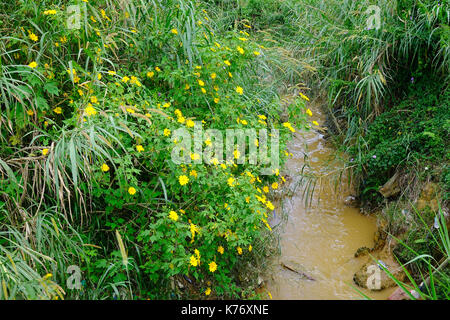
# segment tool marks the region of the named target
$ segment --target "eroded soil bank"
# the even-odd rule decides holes
[[[266,280],[266,288],[274,299],[362,299],[363,297],[354,290],[353,276],[367,260],[367,257],[354,258],[357,249],[364,246],[370,248],[374,247],[374,235],[377,229],[376,218],[362,215],[358,209],[345,204],[344,200],[350,193],[344,176],[340,183],[340,187],[335,188],[334,171],[340,169],[330,166],[328,161],[336,151],[327,144],[319,130],[311,130],[307,132],[298,132],[288,148],[292,156],[286,166],[286,173],[291,179],[289,187],[291,192],[283,200],[283,211],[287,216],[281,226],[280,237],[281,255],[275,258],[272,269]],[[308,187],[304,180],[300,184],[302,168],[306,172],[321,177],[316,186],[310,203],[305,205],[304,189]],[[393,292],[393,288],[375,292],[357,288],[373,299],[385,299]],[[318,106],[313,104],[310,108],[314,114],[312,119],[324,124],[325,117]],[[272,224],[278,224],[281,220],[278,211],[272,220]]]

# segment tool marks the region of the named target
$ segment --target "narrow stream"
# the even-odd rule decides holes
[[[363,216],[357,208],[349,207],[344,204],[345,197],[349,195],[349,191],[344,191],[346,185],[345,176],[341,183],[341,190],[337,193],[334,184],[334,178],[324,178],[318,183],[312,198],[312,202],[305,206],[302,187],[298,187],[294,194],[284,200],[284,209],[288,216],[280,235],[281,255],[276,257],[272,274],[267,281],[266,288],[271,294],[274,299],[306,299],[310,300],[325,299],[363,299],[351,286],[357,287],[353,282],[353,274],[361,267],[364,262],[361,258],[354,258],[355,251],[360,247],[365,246],[371,248],[374,244],[373,238],[376,231],[376,218]],[[286,170],[292,178],[291,185],[299,181],[300,177],[299,173],[304,165],[304,159],[305,153],[309,159],[309,172],[322,177],[330,171],[327,161],[336,151],[326,144],[322,134],[314,130],[307,132],[297,132],[289,147],[289,152],[293,154],[287,164]],[[374,292],[357,288],[373,299],[385,299],[392,293],[394,289],[387,289],[380,292]],[[312,119],[323,125],[325,118],[319,107],[309,106],[313,113]],[[301,270],[316,281],[304,279],[296,273],[281,265],[299,266]]]

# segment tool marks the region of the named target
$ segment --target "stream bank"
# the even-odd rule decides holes
[[[362,215],[359,209],[346,204],[345,199],[350,193],[346,181],[346,176],[342,178],[339,188],[335,188],[334,174],[339,168],[330,168],[328,161],[336,151],[327,144],[321,131],[313,129],[305,132],[297,132],[295,136],[288,147],[288,152],[292,154],[286,165],[285,172],[291,179],[288,192],[293,195],[284,198],[282,211],[288,216],[281,219],[278,211],[272,220],[273,225],[280,224],[280,255],[274,258],[273,267],[266,279],[266,288],[274,299],[305,299],[309,300],[326,299],[359,299],[363,297],[351,287],[357,288],[373,299],[385,299],[393,292],[394,288],[385,289],[377,292],[359,288],[353,281],[354,274],[367,262],[367,257],[355,257],[355,252],[361,247],[373,248],[375,245],[374,236],[377,231],[376,218]],[[305,183],[303,172],[320,177],[309,203],[305,203],[305,188],[311,188],[312,184]],[[313,119],[323,125],[325,116],[316,102],[309,106],[313,113]]]

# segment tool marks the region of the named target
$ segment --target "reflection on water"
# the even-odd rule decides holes
[[[359,209],[346,206],[343,199],[350,193],[343,190],[336,192],[333,176],[326,177],[333,169],[327,166],[327,161],[333,154],[335,150],[326,145],[322,135],[314,130],[302,133],[297,133],[289,147],[289,151],[294,156],[288,161],[286,170],[293,179],[291,186],[300,180],[299,173],[304,165],[304,156],[308,156],[308,166],[307,171],[323,177],[316,187],[311,203],[305,206],[302,187],[297,188],[293,196],[284,200],[284,208],[288,215],[287,221],[283,225],[280,236],[281,254],[274,262],[274,268],[267,282],[266,288],[272,295],[274,299],[359,299],[363,298],[351,286],[357,286],[352,282],[353,274],[364,264],[362,259],[354,258],[355,251],[362,246],[373,247],[373,239],[376,228],[376,220],[372,217],[367,217],[360,214]],[[394,289],[388,289],[380,292],[361,291],[373,299],[386,299]],[[291,264],[300,267],[303,272],[316,280],[307,280],[280,265]],[[314,114],[313,119],[323,124],[324,117],[319,110],[313,110]],[[346,185],[344,177],[341,187]]]

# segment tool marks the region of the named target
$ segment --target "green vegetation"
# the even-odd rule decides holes
[[[43,1],[22,0],[6,2],[1,18],[0,67],[1,117],[0,163],[1,299],[112,299],[199,298],[207,296],[245,298],[251,295],[256,276],[244,279],[238,275],[248,269],[250,274],[257,274],[271,248],[271,229],[266,219],[274,207],[262,189],[277,188],[284,178],[275,170],[271,176],[259,176],[264,164],[235,165],[241,153],[234,151],[234,159],[221,164],[214,162],[176,165],[171,159],[172,149],[180,142],[172,135],[180,126],[194,133],[194,121],[200,121],[206,129],[280,129],[280,159],[285,160],[284,148],[294,129],[287,123],[280,121],[281,105],[275,79],[268,80],[272,64],[263,47],[254,40],[251,27],[240,21],[233,30],[217,29],[205,9],[207,5],[180,0],[160,2],[100,0],[78,1]],[[81,9],[81,29],[66,27],[68,5],[78,5]],[[82,270],[81,291],[70,288],[68,268],[73,265]],[[303,108],[305,100],[300,98],[287,112],[297,114],[296,127],[303,128],[306,124]],[[204,147],[212,143],[209,137],[203,137]],[[200,156],[186,150],[194,161]]]
[[[447,220],[450,189],[449,179],[450,91],[448,85],[450,72],[450,18],[448,1],[407,0],[389,1],[319,1],[315,0],[287,1],[253,1],[244,2],[216,1],[221,3],[223,21],[231,25],[237,15],[241,19],[252,21],[259,30],[260,37],[275,48],[284,48],[285,58],[281,72],[288,83],[306,82],[316,95],[324,92],[328,101],[328,129],[337,147],[347,154],[345,162],[363,207],[369,212],[382,211],[378,218],[387,220],[390,236],[402,236],[404,245],[397,246],[396,252],[401,262],[406,263],[416,281],[436,269],[440,260],[448,259],[448,251],[441,250],[445,239],[436,236],[436,229],[430,228],[438,216],[436,203],[440,204]],[[440,273],[432,293],[428,292],[425,299],[447,298],[449,266]],[[378,190],[397,174],[397,191],[385,199]],[[431,182],[440,185],[428,201],[422,200],[421,195]],[[377,5],[379,12],[379,28],[376,19],[377,10],[370,5]],[[417,210],[419,215],[406,214]],[[421,202],[421,206],[415,207],[416,201]]]
[[[255,297],[255,282],[273,248],[273,235],[266,219],[274,208],[268,192],[285,182],[278,170],[272,176],[260,176],[263,165],[236,165],[239,153],[232,162],[177,165],[171,161],[171,150],[181,142],[171,136],[181,126],[194,135],[194,121],[200,121],[205,129],[280,129],[280,157],[282,166],[286,158],[285,147],[294,130],[309,128],[306,95],[327,97],[328,130],[334,143],[346,154],[345,162],[364,207],[372,211],[382,210],[391,235],[403,239],[396,252],[416,283],[437,269],[439,262],[448,258],[448,231],[445,226],[450,194],[449,138],[450,130],[450,47],[449,7],[447,1],[415,0],[382,1],[320,0],[207,0],[194,2],[185,0],[144,1],[136,0],[16,0],[3,3],[0,29],[0,299],[114,299],[243,298]],[[438,272],[424,298],[448,298],[449,268]],[[415,206],[421,192],[430,181],[440,186],[432,195],[442,210],[433,205]],[[385,199],[378,190],[398,172],[400,192]],[[82,290],[68,288],[68,266],[78,266],[82,272]],[[67,24],[69,5],[80,6],[80,28],[70,28]],[[380,28],[367,22],[375,11],[367,11],[374,3],[380,10]],[[285,107],[280,96],[295,94],[294,102]],[[413,212],[417,206],[418,214],[408,221],[405,211]],[[441,228],[430,228],[438,216]],[[199,155],[189,151],[187,155],[194,161]],[[205,136],[204,148],[212,142]]]

